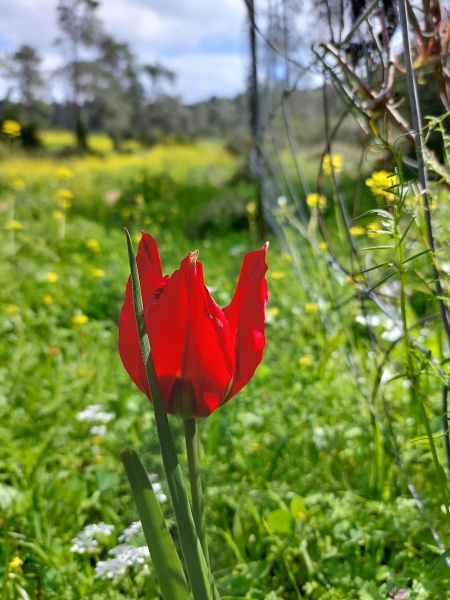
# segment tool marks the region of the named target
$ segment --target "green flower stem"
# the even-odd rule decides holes
[[[199,463],[196,427],[196,421],[193,417],[189,419],[184,419],[184,429],[188,463],[191,492],[193,517],[197,532],[203,551],[208,568],[210,567],[205,525],[203,496]]]
[[[196,530],[180,466],[174,445],[171,431],[163,403],[151,354],[150,346],[145,324],[139,276],[129,231],[125,229],[132,285],[133,302],[140,345],[143,359],[146,369],[149,386],[151,393],[158,435],[163,461],[164,468],[169,487],[179,533],[186,569],[194,600],[210,600],[219,596],[210,575]]]
[[[129,480],[152,560],[158,579],[164,600],[191,600],[191,596],[176,549],[150,481],[137,453],[132,448],[126,447],[120,453]]]

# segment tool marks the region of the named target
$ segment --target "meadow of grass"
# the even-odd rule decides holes
[[[160,598],[153,567],[145,555],[143,535],[135,525],[137,515],[118,452],[128,444],[137,449],[156,484],[168,523],[174,521],[157,443],[151,407],[127,377],[117,354],[117,322],[129,269],[122,227],[128,226],[136,243],[143,228],[158,240],[165,274],[173,271],[188,252],[199,247],[207,284],[220,307],[229,303],[244,253],[259,246],[252,220],[253,188],[246,182],[229,184],[237,162],[218,145],[204,142],[193,146],[163,146],[132,154],[63,159],[30,158],[13,155],[0,164],[0,278],[0,587],[2,600],[21,598],[81,599]],[[374,348],[355,290],[360,280],[335,272],[311,219],[308,247],[296,230],[290,206],[281,205],[278,217],[285,234],[281,245],[270,235],[267,346],[264,359],[253,379],[239,395],[199,424],[207,526],[213,571],[223,599],[315,599],[448,598],[450,575],[445,562],[435,563],[441,552],[431,531],[438,531],[445,548],[449,546],[445,477],[436,471],[419,408],[404,377],[398,377],[394,367],[402,364],[403,350],[392,341],[393,322],[374,325],[387,333],[381,347]],[[412,321],[426,318],[414,332],[430,353],[413,358],[421,362],[421,383],[433,435],[440,436],[441,426],[439,377],[430,361],[431,353],[441,359],[440,331],[428,317],[434,308],[426,288],[427,266],[419,260],[412,271],[424,277],[408,280],[408,314]],[[390,232],[379,222],[377,230],[367,228],[367,216],[353,235],[359,246],[388,246]],[[388,407],[397,446],[390,445],[380,412]],[[436,211],[442,240],[448,228],[449,213],[440,202]],[[418,489],[426,511],[419,511],[407,483]],[[352,196],[352,167],[344,164],[345,187]],[[366,263],[385,260],[391,250],[379,248]],[[343,263],[351,265],[351,250],[342,242],[339,252]],[[182,427],[173,419],[180,450]],[[330,203],[323,217],[334,223]],[[437,458],[445,465],[440,445]]]

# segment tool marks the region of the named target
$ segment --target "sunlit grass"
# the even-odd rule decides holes
[[[51,150],[58,149],[67,146],[74,146],[76,142],[75,136],[73,132],[66,130],[47,130],[39,132],[39,138],[45,147]]]
[[[166,492],[149,401],[135,389],[122,368],[117,352],[117,321],[129,272],[122,227],[128,225],[136,245],[142,228],[157,237],[165,270],[170,274],[190,250],[199,249],[207,283],[220,307],[230,302],[244,252],[259,247],[254,229],[246,229],[246,203],[238,227],[207,222],[203,230],[191,228],[214,209],[222,193],[227,203],[241,192],[225,183],[237,164],[218,142],[200,142],[194,145],[161,145],[131,154],[46,159],[15,156],[0,163],[0,430],[2,457],[0,465],[0,587],[4,600],[24,597],[18,586],[47,598],[156,599],[159,591],[152,567],[106,581],[95,577],[95,567],[118,543],[118,536],[137,518],[117,453],[127,444],[137,447]],[[280,250],[272,238],[268,256],[269,297],[266,354],[251,383],[235,398],[199,425],[212,565],[221,590],[230,597],[298,599],[293,580],[309,599],[384,598],[394,586],[427,585],[430,599],[448,590],[449,578],[444,568],[429,571],[438,551],[385,444],[382,432],[373,428],[373,410],[366,397],[375,375],[366,328],[354,319],[359,313],[354,279],[330,275],[325,246],[318,244],[314,256],[300,237],[291,239],[290,253]],[[435,495],[435,477],[424,443],[418,441],[417,416],[408,402],[408,389],[401,378],[385,385],[386,401],[394,412],[405,461],[435,523],[445,535],[445,516]],[[73,552],[74,540],[86,526],[101,523],[116,526],[90,553]],[[436,211],[443,231],[450,217],[440,200]],[[109,415],[106,422],[86,420],[86,412]],[[348,153],[344,153],[342,178],[353,165]],[[435,402],[436,385],[426,383],[429,402]],[[348,363],[363,366],[356,382]],[[371,235],[384,236],[371,216]],[[422,332],[428,345],[435,342],[434,331]],[[162,506],[169,521],[173,516],[168,502]],[[367,245],[366,235],[357,235],[355,243]],[[318,196],[309,208],[321,208]],[[334,303],[341,298],[343,303],[338,313]],[[393,359],[402,360],[399,347]],[[353,343],[349,362],[348,339]]]
[[[164,174],[176,181],[221,181],[231,175],[236,160],[227,152],[219,142],[205,141],[191,145],[172,144],[156,145],[150,149],[131,154],[111,153],[105,156],[88,155],[84,157],[60,158],[29,158],[25,156],[13,156],[11,160],[0,162],[0,179],[12,185],[14,179],[20,177],[26,184],[55,180],[59,169],[64,165],[88,185],[92,185],[92,178],[115,173],[125,178],[140,174],[154,176]],[[105,148],[107,138],[99,136],[98,141]],[[61,139],[71,135],[67,132],[61,132]],[[57,132],[50,132],[52,136]]]

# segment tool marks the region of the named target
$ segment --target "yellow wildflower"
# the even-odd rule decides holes
[[[281,254],[282,259],[288,262],[292,262],[292,255],[290,253],[286,252],[285,252]]]
[[[58,198],[64,200],[69,200],[73,199],[74,195],[72,191],[66,188],[59,188],[57,192]]]
[[[59,179],[63,180],[67,180],[72,178],[73,177],[73,173],[72,172],[68,167],[62,166],[57,170],[56,174]]]
[[[147,216],[145,217],[144,218],[144,224],[148,225],[152,224],[153,221],[151,217]]]
[[[377,236],[379,232],[379,224],[376,222],[372,222],[368,224],[367,223],[366,230],[367,235],[369,238],[373,238]]]
[[[364,235],[366,232],[364,228],[360,226],[355,226],[351,227],[349,231],[350,231],[351,235],[356,236]]]
[[[394,200],[394,195],[390,192],[385,190],[398,183],[396,175],[390,173],[384,170],[380,170],[372,173],[370,178],[366,179],[365,183],[370,189],[373,195],[378,196],[378,197],[383,196],[390,200]]]
[[[24,564],[24,562],[20,557],[16,556],[8,563],[8,565],[10,569],[14,569],[20,567]]]
[[[136,205],[140,207],[144,206],[145,202],[144,196],[141,194],[136,194],[134,198]]]
[[[325,242],[323,241],[318,244],[319,249],[325,250],[328,249],[328,244]]]
[[[51,283],[53,283],[57,281],[58,279],[58,274],[55,272],[47,272],[45,275],[46,280]]]
[[[316,313],[319,309],[319,307],[317,303],[306,303],[305,306],[305,312],[309,314],[311,314]]]
[[[141,234],[139,233],[135,233],[137,234],[134,234],[132,238],[135,243],[139,243],[141,239]]]
[[[104,270],[97,268],[92,268],[91,270],[91,274],[93,277],[100,278],[104,277],[105,273]]]
[[[100,245],[98,241],[94,239],[88,239],[85,244],[88,249],[94,252],[99,252],[100,250]]]
[[[20,136],[21,132],[21,127],[19,123],[17,121],[13,120],[5,120],[3,123],[1,132],[11,137],[16,137]]]
[[[63,212],[59,210],[55,210],[54,212],[53,210],[53,217],[57,220],[62,220],[64,218],[64,214]]]
[[[304,366],[310,366],[313,364],[313,360],[308,356],[304,356],[298,359],[298,361],[299,365]]]
[[[306,200],[307,205],[311,208],[317,207],[321,210],[325,209],[327,205],[327,198],[324,196],[317,193],[311,193],[307,195]]]
[[[50,294],[45,294],[42,299],[43,303],[47,306],[48,306],[52,305],[54,301],[52,295]]]
[[[16,177],[12,179],[11,184],[13,188],[13,189],[18,190],[25,188],[25,183],[23,179],[19,177]]]
[[[270,314],[275,317],[279,315],[280,313],[280,309],[277,307],[272,307],[268,309],[269,314]]]
[[[256,202],[252,201],[247,203],[246,208],[247,214],[251,216],[255,216],[257,214],[257,210],[258,211]]]
[[[260,443],[256,442],[252,442],[249,444],[250,450],[255,451],[260,449]]]
[[[333,172],[337,174],[341,173],[343,169],[343,159],[341,154],[336,153],[331,155],[327,154],[324,157],[322,163],[322,168],[325,174],[329,175]]]
[[[72,317],[72,321],[73,323],[78,325],[82,325],[86,324],[89,320],[89,319],[86,315],[81,313],[82,314],[77,314]]]
[[[281,271],[274,271],[270,272],[270,274],[271,277],[276,280],[280,280],[284,278],[285,277],[285,273]]]
[[[428,204],[430,209],[433,210],[437,208],[437,200],[434,196],[429,196],[428,199]],[[426,205],[425,204],[424,196],[420,195],[419,197],[415,196],[413,199],[414,201],[422,206]]]
[[[123,217],[127,218],[131,216],[131,209],[127,207],[124,207],[121,212]]]
[[[6,308],[6,313],[10,315],[18,314],[20,311],[19,307],[18,306],[13,304],[9,304]]]
[[[22,229],[23,227],[21,222],[15,219],[11,220],[6,223],[5,224],[3,228],[6,230],[13,230],[18,231]]]
[[[105,459],[103,455],[99,454],[94,457],[95,462],[100,463],[100,464],[104,462]]]

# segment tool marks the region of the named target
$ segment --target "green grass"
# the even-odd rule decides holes
[[[207,283],[220,307],[229,303],[244,253],[261,245],[246,220],[245,204],[253,197],[248,184],[230,188],[224,183],[234,168],[233,160],[213,144],[193,148],[171,147],[128,157],[74,159],[66,163],[13,158],[0,168],[0,251],[3,259],[0,265],[0,597],[4,600],[20,598],[77,599],[159,598],[158,585],[150,562],[108,580],[95,577],[95,568],[119,542],[118,537],[137,517],[118,451],[128,444],[138,449],[149,472],[158,475],[163,491],[168,496],[150,405],[127,378],[117,353],[117,322],[128,272],[123,226],[129,226],[136,241],[141,227],[158,239],[165,274],[173,271],[189,251],[199,248]],[[266,355],[252,382],[236,397],[199,425],[212,567],[223,598],[282,599],[382,599],[394,587],[408,589],[408,598],[447,598],[450,576],[444,563],[430,570],[440,553],[394,459],[383,424],[381,397],[371,398],[376,372],[366,328],[354,321],[360,310],[352,280],[333,281],[323,249],[314,254],[300,237],[291,238],[292,256],[282,252],[272,237],[269,252],[269,302]],[[418,413],[402,378],[382,388],[398,437],[403,463],[423,500],[428,518],[449,547],[448,523],[442,510],[437,478]],[[71,551],[74,537],[87,525],[103,522],[115,526],[112,534],[102,536],[84,555]],[[423,371],[422,384],[433,434],[440,436],[439,381]],[[407,308],[412,319],[433,310],[417,280]],[[100,428],[101,422],[80,421],[76,416],[95,403],[114,417]],[[440,347],[438,327],[430,326],[424,342],[433,350]],[[396,346],[389,363],[393,368],[403,360],[403,348]],[[172,419],[183,464],[181,424]],[[450,221],[444,209],[437,215],[444,231]],[[174,518],[169,501],[162,505],[169,523]],[[57,169],[69,166],[73,176],[65,179]],[[337,312],[336,299],[354,298]],[[342,243],[341,258],[350,263],[348,249]],[[70,207],[59,189],[71,190]],[[334,221],[330,205],[325,216],[329,225]],[[361,247],[370,242],[366,236],[356,238]],[[376,351],[378,361],[388,344]],[[414,264],[426,274],[427,264]]]

